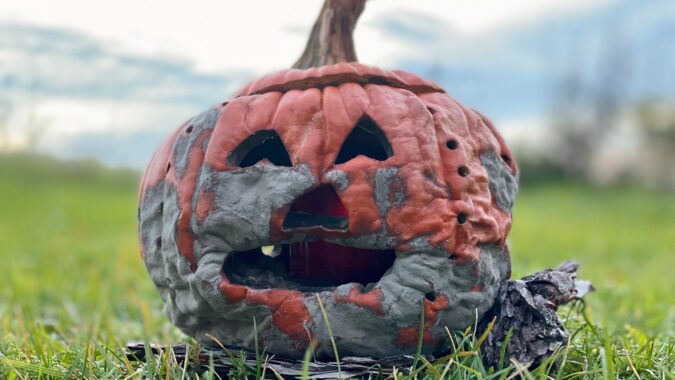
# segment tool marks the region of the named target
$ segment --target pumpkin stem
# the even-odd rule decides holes
[[[304,69],[342,62],[353,62],[357,61],[352,34],[357,20],[365,6],[365,0],[326,0],[313,27],[307,44],[303,53],[293,66],[293,68]]]

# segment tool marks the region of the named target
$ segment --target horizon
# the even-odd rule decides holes
[[[6,90],[0,93],[0,150],[29,150],[65,158],[94,157],[108,165],[143,168],[158,145],[183,121],[227,97],[247,82],[263,74],[290,66],[300,53],[321,2],[305,1],[291,13],[279,3],[214,4],[203,2],[193,5],[166,5],[160,19],[153,7],[137,7],[130,1],[101,6],[77,0],[64,7],[37,0],[13,3],[0,11],[0,83]],[[531,4],[524,0],[507,5],[488,1],[431,2],[419,4],[391,1],[369,1],[355,32],[355,43],[360,62],[388,69],[397,68],[415,73],[440,84],[454,99],[489,116],[511,145],[530,147],[543,146],[559,88],[570,75],[595,92],[595,79],[610,61],[626,83],[621,88],[621,106],[630,107],[645,101],[672,102],[675,97],[675,80],[671,69],[675,53],[666,38],[675,27],[675,5],[665,1],[554,1]],[[223,35],[238,35],[219,44],[222,38],[209,31],[218,20]],[[263,4],[268,12],[255,12]],[[202,12],[208,6],[215,7],[212,12]]]

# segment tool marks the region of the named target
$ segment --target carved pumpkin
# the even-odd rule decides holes
[[[139,229],[144,262],[166,305],[169,318],[180,329],[203,343],[212,343],[211,336],[232,347],[253,348],[255,317],[260,343],[272,354],[300,358],[311,340],[318,340],[318,356],[333,356],[328,333],[316,296],[321,297],[340,354],[379,357],[415,352],[419,335],[420,313],[424,309],[424,353],[437,349],[447,335],[444,328],[465,329],[491,306],[501,281],[510,276],[510,260],[505,241],[511,225],[511,206],[516,193],[515,164],[498,133],[485,117],[458,104],[436,85],[404,71],[385,71],[356,63],[340,63],[313,68],[285,70],[253,82],[227,103],[220,104],[183,124],[153,156],[140,189]]]

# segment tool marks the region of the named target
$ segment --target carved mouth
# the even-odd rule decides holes
[[[321,240],[304,241],[273,246],[260,247],[246,251],[237,251],[230,254],[223,266],[223,270],[230,282],[258,289],[291,289],[305,291],[329,290],[343,284],[359,283],[365,287],[369,284],[378,282],[396,260],[394,250],[376,250],[357,248],[340,245]]]
[[[304,291],[328,290],[343,284],[359,283],[365,287],[378,281],[393,264],[395,257],[394,250],[377,250],[352,247],[318,239],[326,232],[347,232],[349,225],[348,212],[332,186],[323,185],[304,194],[292,203],[281,227],[286,233],[296,236],[290,242],[230,253],[222,269],[231,282],[259,289],[292,289]],[[302,236],[303,240],[296,243],[297,236]]]

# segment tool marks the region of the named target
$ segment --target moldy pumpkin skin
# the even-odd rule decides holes
[[[140,188],[139,232],[145,264],[165,303],[170,320],[184,332],[207,344],[213,343],[207,333],[230,347],[254,347],[253,317],[257,321],[259,340],[269,353],[300,359],[312,338],[318,341],[317,355],[332,357],[332,347],[315,294],[322,298],[340,355],[382,357],[416,352],[420,309],[424,307],[423,353],[434,352],[446,338],[445,328],[466,329],[492,305],[501,281],[510,277],[510,259],[505,241],[511,226],[511,209],[517,186],[515,162],[491,123],[483,115],[461,106],[436,85],[405,72],[385,71],[356,63],[342,63],[303,70],[287,70],[261,78],[246,87],[229,102],[218,105],[183,124],[153,156]],[[351,247],[395,251],[395,262],[378,281],[364,285],[354,282],[316,290],[255,286],[255,277],[245,284],[228,279],[226,260],[234,253],[284,243],[318,239]],[[322,185],[334,189],[348,214],[347,230],[322,228],[284,228],[283,222],[295,200]],[[343,163],[334,163],[345,140],[364,114],[377,124],[391,146],[392,155],[383,162],[361,155]],[[266,159],[244,168],[231,164],[230,154],[254,132],[274,129],[288,152],[292,166],[276,166]]]

